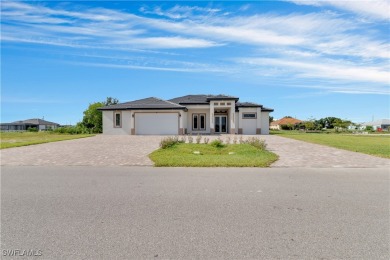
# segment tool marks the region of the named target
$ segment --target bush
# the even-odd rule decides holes
[[[204,143],[207,144],[209,143],[209,138],[205,137],[204,139]]]
[[[200,144],[202,137],[198,134],[196,138],[196,143],[199,144]]]
[[[29,132],[38,132],[38,129],[35,127],[30,127],[26,130]]]
[[[265,150],[267,146],[265,142],[265,140],[262,140],[256,137],[249,137],[245,143],[249,144],[255,147],[260,150]]]
[[[221,140],[219,139],[217,139],[213,141],[209,144],[212,146],[217,148],[221,148],[225,146]]]
[[[160,142],[160,147],[163,149],[165,149],[173,146],[178,143],[179,143],[179,139],[176,137],[167,137],[163,138]]]
[[[193,137],[192,136],[188,136],[188,143],[191,143],[189,144],[193,143]]]
[[[92,133],[92,129],[89,129],[82,125],[82,124],[78,124],[75,126],[65,126],[57,128],[52,131],[53,133],[68,134],[90,134]]]
[[[229,136],[227,137],[226,138],[225,143],[228,144],[230,144],[231,140],[231,137]]]

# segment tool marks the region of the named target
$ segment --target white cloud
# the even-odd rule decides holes
[[[336,8],[352,12],[362,16],[382,20],[390,20],[390,2],[387,0],[358,0],[360,1],[352,0],[341,0],[343,1],[335,0],[286,0],[301,5],[326,6],[332,6]]]
[[[318,78],[333,79],[351,81],[359,81],[380,83],[386,85],[390,83],[390,72],[378,67],[358,66],[352,64],[346,65],[335,62],[326,62],[322,61],[310,62],[295,61],[278,58],[241,58],[237,60],[238,62],[254,66],[277,66],[283,68],[287,68],[297,76],[305,78]]]

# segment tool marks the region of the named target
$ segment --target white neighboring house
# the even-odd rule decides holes
[[[390,119],[380,119],[382,120],[378,120],[364,123],[361,125],[365,127],[368,126],[372,126],[374,131],[377,131],[379,127],[380,128],[383,130],[390,130]]]
[[[239,98],[225,95],[189,95],[185,96],[166,100],[152,97],[134,101],[107,106],[98,109],[103,112],[103,134],[124,135],[172,135],[197,134],[269,134],[269,114],[274,109],[266,108],[259,104],[246,102],[242,103],[238,102]]]

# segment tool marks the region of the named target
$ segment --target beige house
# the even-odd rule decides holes
[[[270,127],[270,129],[275,130],[281,130],[281,126],[284,125],[290,125],[294,126],[302,122],[301,120],[295,118],[289,117],[285,117],[278,120],[271,122]]]
[[[194,134],[269,134],[269,114],[274,109],[266,108],[259,104],[246,102],[238,102],[239,98],[225,95],[188,95],[186,96],[165,100],[153,97],[143,99],[129,102],[112,105],[100,108],[103,113],[103,134],[146,135],[171,135]]]

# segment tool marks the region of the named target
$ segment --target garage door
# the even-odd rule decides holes
[[[178,113],[135,113],[135,134],[138,135],[177,135],[179,126]]]

